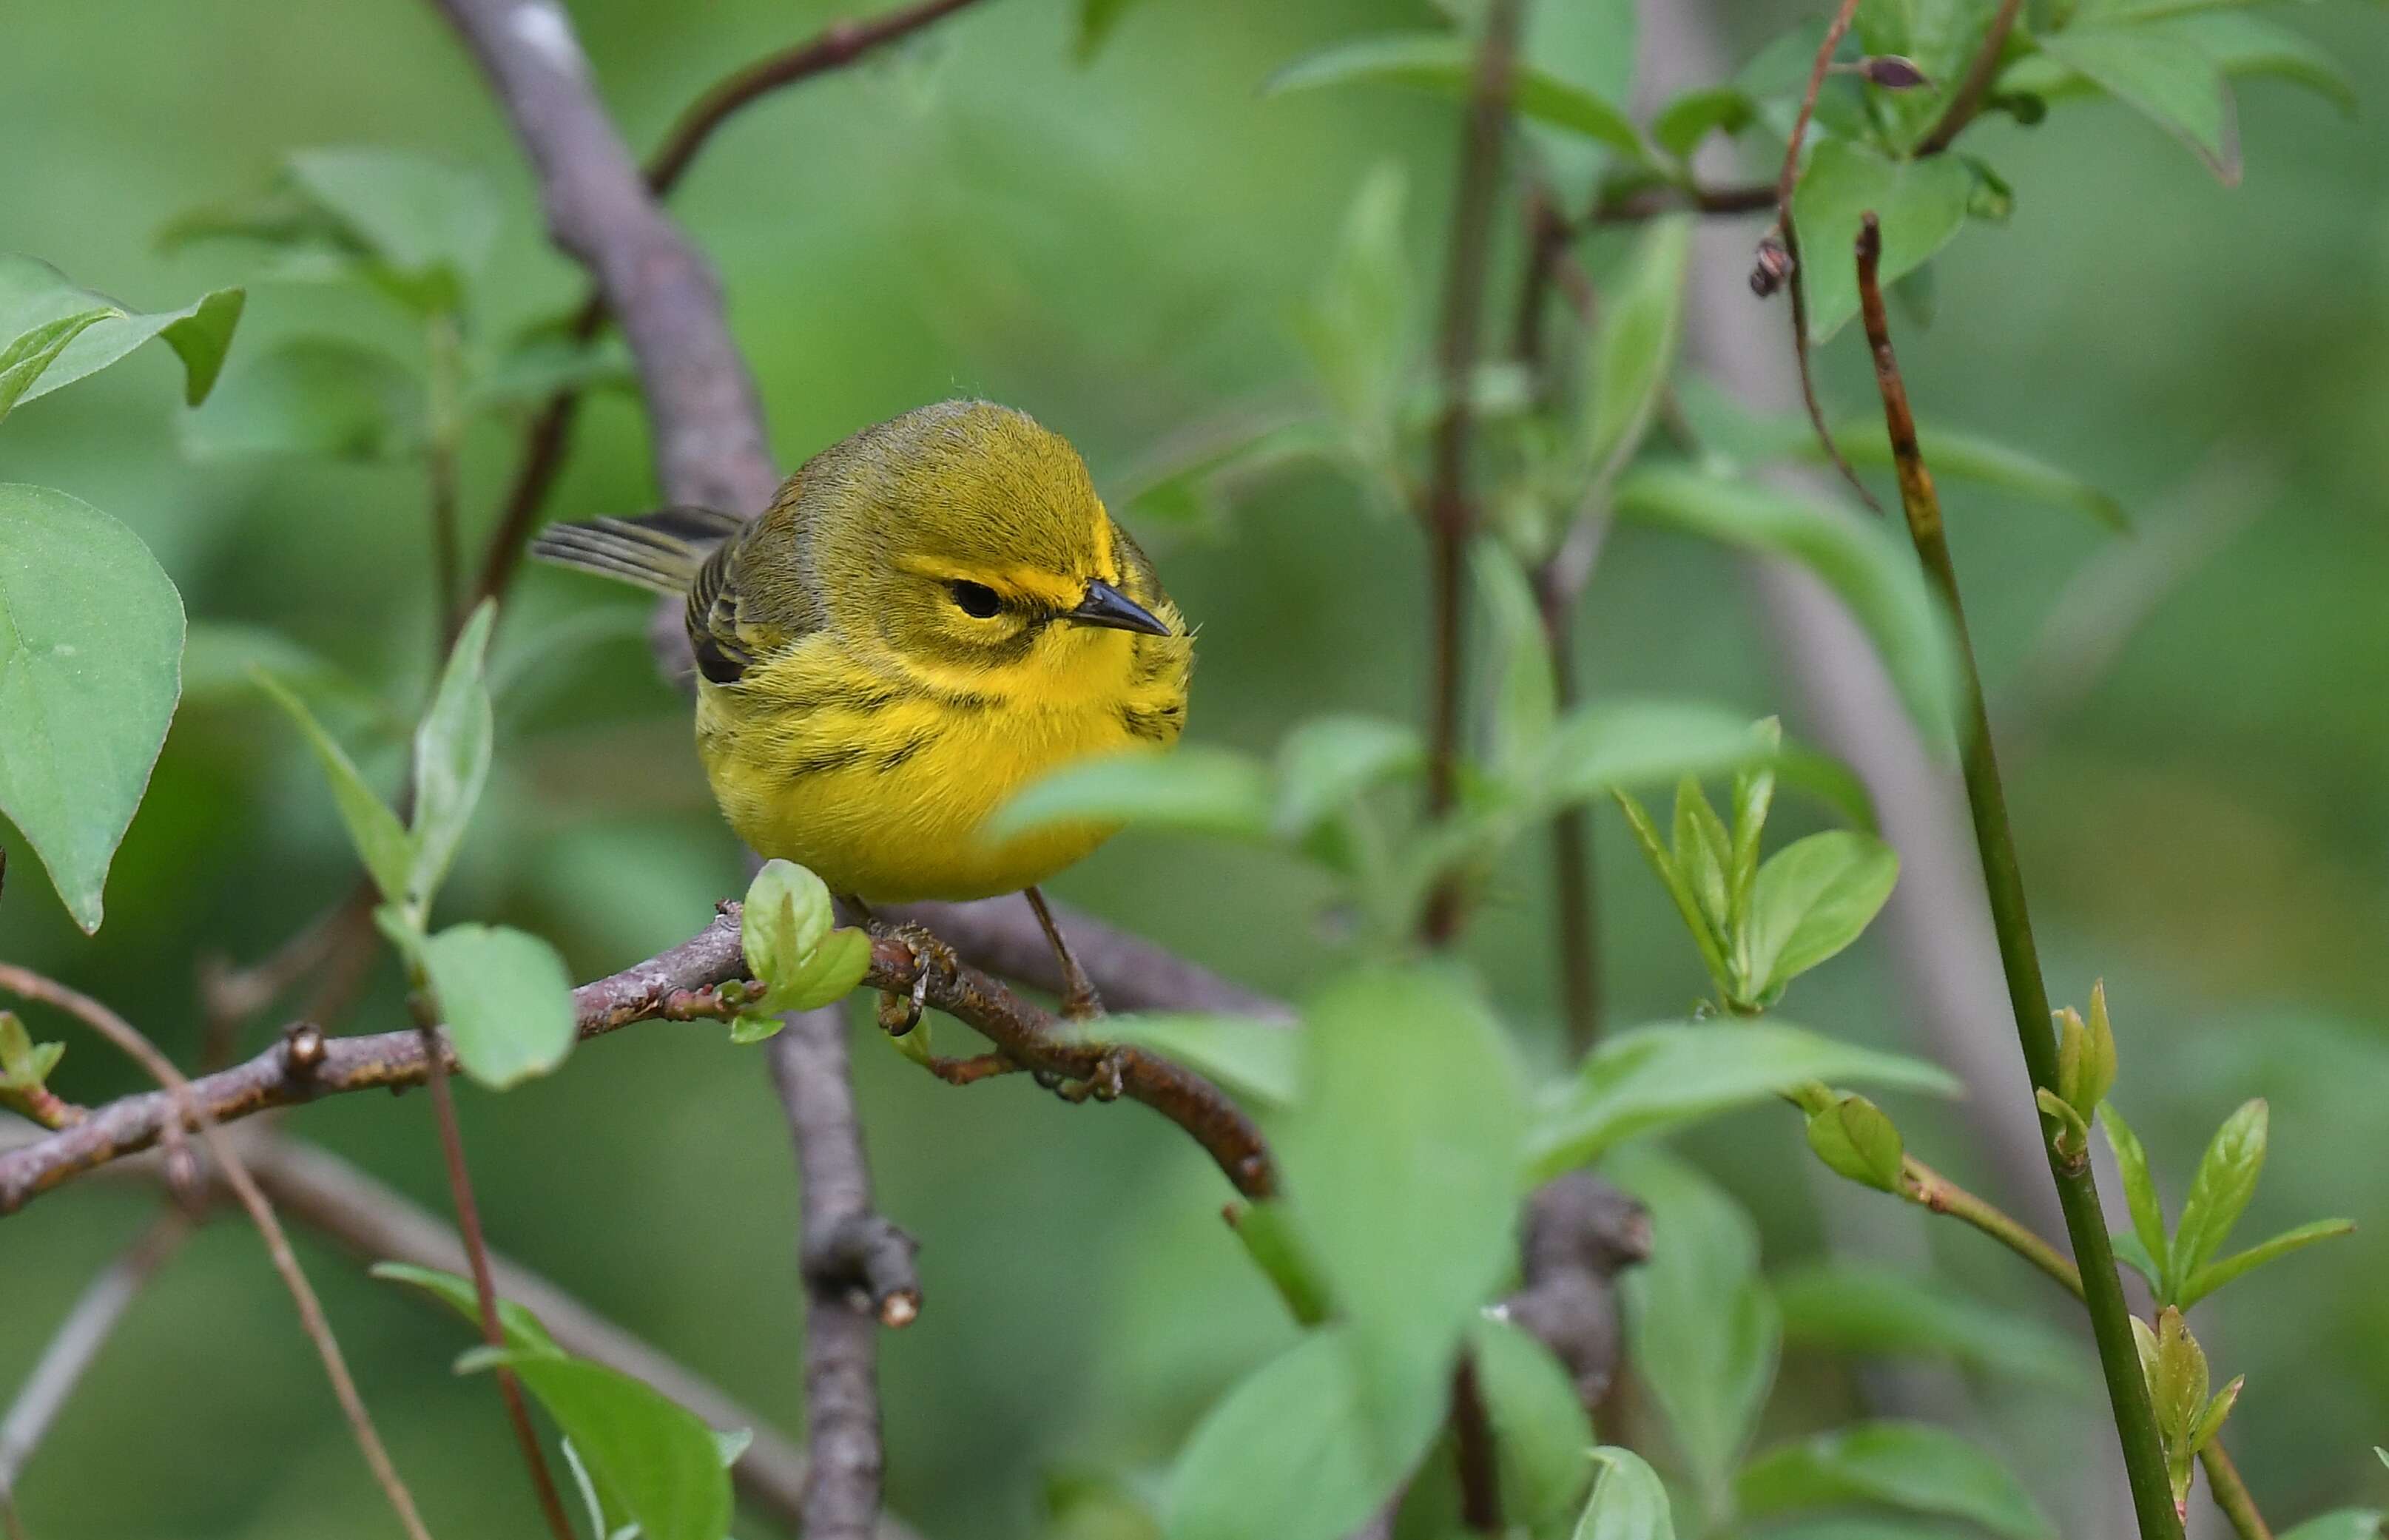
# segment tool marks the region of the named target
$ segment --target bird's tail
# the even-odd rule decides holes
[[[603,575],[673,596],[685,595],[709,555],[744,525],[735,515],[693,506],[675,506],[635,517],[602,516],[589,521],[550,524],[532,542],[530,554],[540,561]]]

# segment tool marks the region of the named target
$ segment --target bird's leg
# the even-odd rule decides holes
[[[952,948],[923,926],[913,923],[891,924],[877,918],[861,899],[848,895],[840,900],[856,913],[873,936],[900,941],[913,952],[916,968],[910,991],[885,990],[880,993],[876,1014],[877,1025],[893,1038],[908,1035],[920,1021],[934,971],[942,970],[950,978],[957,974],[961,961]]]
[[[1057,961],[1062,976],[1061,1012],[1066,1019],[1082,1020],[1105,1013],[1103,1005],[1091,980],[1079,963],[1060,930],[1040,889],[1033,885],[1022,890],[1036,915]]]

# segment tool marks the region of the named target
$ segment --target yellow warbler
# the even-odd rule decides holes
[[[714,793],[731,825],[757,853],[803,863],[837,892],[861,900],[965,899],[1028,888],[1078,995],[1083,987],[1033,885],[1088,854],[1113,831],[1105,825],[1054,826],[1000,841],[982,834],[983,821],[1021,786],[1065,762],[1111,749],[1174,743],[1184,723],[1193,642],[1144,554],[1107,514],[1077,452],[1023,413],[983,401],[948,401],[917,409],[818,452],[785,483],[770,508],[753,522],[696,508],[551,526],[532,546],[535,556],[686,597],[685,626],[698,668],[696,739]]]

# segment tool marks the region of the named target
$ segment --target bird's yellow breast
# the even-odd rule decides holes
[[[834,891],[876,901],[978,898],[1033,885],[1084,857],[1114,832],[1108,825],[1057,826],[999,842],[981,833],[986,819],[1021,787],[1064,763],[1115,749],[1174,742],[1183,722],[1191,639],[1088,631],[1055,637],[1054,655],[1007,669],[928,677],[827,632],[814,634],[728,685],[700,684],[696,725],[698,746],[717,798],[735,832],[762,857],[790,859],[813,870]]]

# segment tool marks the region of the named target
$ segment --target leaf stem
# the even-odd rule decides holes
[[[427,1077],[459,1234],[469,1266],[485,1343],[501,1350],[506,1345],[485,1237],[467,1165],[444,1053],[437,1039],[437,1014],[427,1009],[418,1010],[418,1028],[424,1039]],[[548,1468],[518,1380],[512,1369],[501,1363],[495,1369],[496,1383],[543,1514],[555,1540],[577,1540]],[[423,982],[416,980],[418,1001]]]
[[[1930,579],[1949,607],[1963,668],[1967,717],[1961,726],[1963,779],[2016,1029],[2034,1088],[2055,1090],[2058,1075],[2057,1047],[1977,667],[1934,485],[1918,447],[1914,425],[1892,346],[1879,280],[1880,230],[1871,211],[1864,216],[1856,248],[1860,308],[1872,355],[1910,537]],[[2183,1529],[2173,1506],[2162,1445],[2089,1161],[2060,1156],[2045,1119],[2041,1136],[2082,1283],[2143,1540],[2178,1540]]]
[[[1917,157],[1935,155],[1947,150],[1965,126],[1979,113],[2000,65],[2005,45],[2022,7],[2022,0],[2002,0],[1961,84],[1943,114],[1912,152]]]

